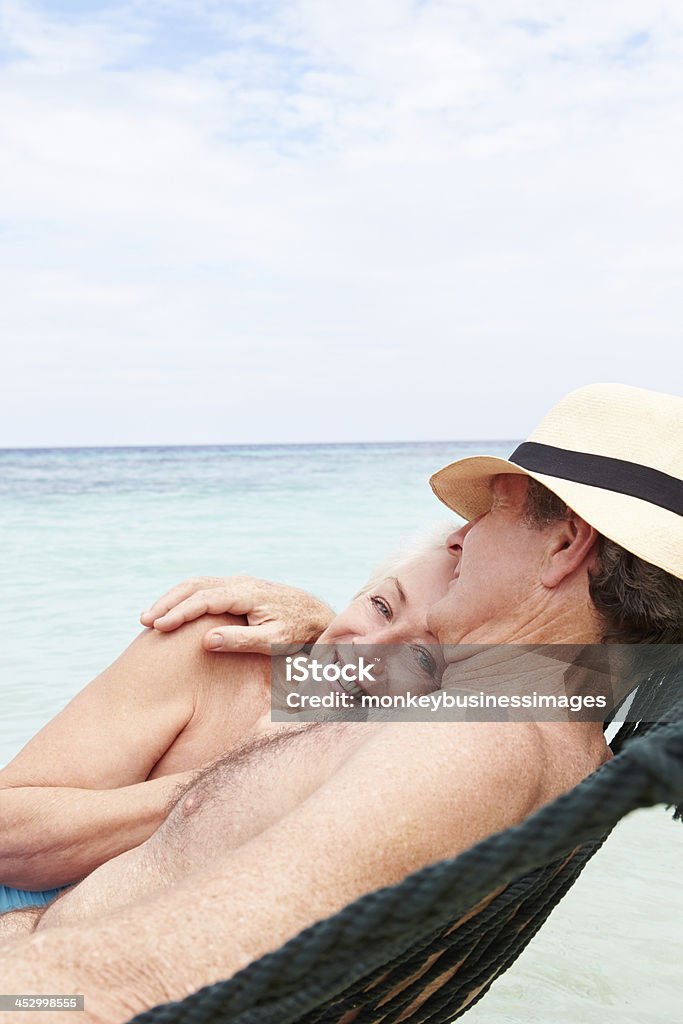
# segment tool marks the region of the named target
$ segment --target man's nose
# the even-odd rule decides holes
[[[446,539],[446,546],[449,553],[454,557],[459,558],[461,554],[464,540],[467,535],[472,528],[483,516],[479,516],[469,522],[464,524],[461,528],[448,535]]]
[[[469,531],[470,524],[466,523],[463,527],[449,534],[446,539],[446,546],[449,553],[454,557],[459,557],[462,549],[462,545],[467,532]]]

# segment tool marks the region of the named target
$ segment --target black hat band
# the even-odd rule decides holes
[[[515,449],[508,460],[521,468],[550,476],[603,489],[641,499],[679,515],[683,515],[683,481],[658,470],[629,461],[598,455],[579,452],[534,442],[524,442]]]

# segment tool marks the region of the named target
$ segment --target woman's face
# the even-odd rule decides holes
[[[378,644],[394,644],[396,649],[382,657],[381,681],[372,690],[373,694],[403,692],[408,686],[413,693],[437,689],[443,664],[440,658],[437,639],[427,626],[427,614],[430,607],[444,597],[454,571],[454,560],[445,545],[441,548],[420,556],[402,566],[396,576],[388,577],[354,599],[346,609],[334,618],[317,642],[313,652],[318,656],[320,644],[327,653],[342,645],[352,645],[356,657],[362,654],[368,659],[368,649]],[[350,646],[340,658],[347,662]]]

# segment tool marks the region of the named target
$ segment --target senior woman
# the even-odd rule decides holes
[[[213,654],[201,644],[209,628],[245,628],[243,616],[202,614],[201,596],[177,604],[177,596],[197,588],[180,585],[163,598],[142,621],[158,627],[144,631],[111,666],[89,684],[0,771],[0,819],[4,822],[0,846],[0,912],[48,903],[60,888],[75,882],[111,858],[144,842],[164,820],[180,787],[200,769],[269,727],[270,663],[266,656],[251,653]],[[404,644],[414,661],[414,670],[428,690],[437,686],[427,647],[437,642],[426,625],[427,609],[442,597],[453,574],[453,560],[443,542],[447,531],[441,530],[409,555],[398,556],[382,565],[348,607],[337,616],[320,603],[320,635],[297,638],[329,645],[355,642]],[[284,601],[298,592],[283,587]]]

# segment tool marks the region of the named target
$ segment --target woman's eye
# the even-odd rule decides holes
[[[392,617],[392,611],[390,607],[384,599],[375,595],[370,598],[372,604],[387,621],[390,621]]]
[[[421,669],[432,677],[436,675],[436,664],[430,653],[424,648],[416,646],[412,648],[415,654]]]

